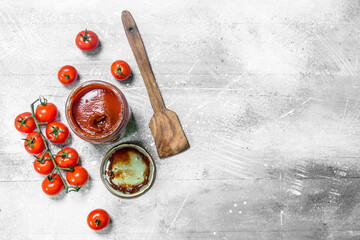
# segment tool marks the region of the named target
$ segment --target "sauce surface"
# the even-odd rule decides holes
[[[111,186],[115,189],[120,191],[124,193],[133,193],[137,192],[145,185],[149,182],[150,170],[150,161],[144,154],[140,152],[134,148],[126,147],[121,149],[116,150],[109,159],[109,163],[108,168],[105,174],[109,177],[109,182]]]
[[[115,128],[121,119],[122,113],[122,105],[118,97],[112,90],[105,87],[101,85],[90,85],[92,86],[87,86],[80,92],[75,96],[74,102],[72,108],[72,112],[73,118],[78,127],[84,132],[89,135],[95,136],[107,134]]]

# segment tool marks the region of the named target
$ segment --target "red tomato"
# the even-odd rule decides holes
[[[89,214],[87,218],[87,222],[90,228],[94,230],[100,230],[104,228],[109,224],[110,220],[109,214],[104,210],[102,209],[96,209],[89,213]]]
[[[73,172],[69,171],[67,173],[66,178],[70,185],[75,186],[81,187],[87,183],[89,177],[88,173],[86,169],[80,166],[75,166]]]
[[[51,173],[54,168],[54,165],[50,157],[49,153],[45,152],[47,153],[39,154],[34,162],[34,170],[40,174],[47,175]]]
[[[55,160],[58,166],[64,168],[68,168],[72,166],[75,167],[77,164],[79,160],[79,156],[77,151],[75,149],[68,147],[67,147],[58,152],[56,157]]]
[[[99,41],[97,34],[95,32],[85,29],[85,31],[81,31],[81,32],[77,34],[75,41],[78,48],[84,51],[92,51],[96,49],[98,45]]]
[[[78,74],[76,69],[73,66],[67,65],[61,68],[58,73],[58,77],[59,81],[65,85],[69,85],[73,83],[77,78]]]
[[[36,127],[36,125],[34,119],[30,116],[33,115],[29,112],[25,112],[20,114],[15,118],[15,126],[17,130],[23,133],[29,133],[33,131]]]
[[[52,174],[52,176],[50,176],[50,175],[45,178],[42,183],[42,188],[44,192],[48,195],[56,195],[60,193],[63,189],[64,188],[64,184],[58,174]]]
[[[64,143],[67,139],[69,135],[69,131],[66,125],[60,122],[56,121],[49,123],[46,128],[46,135],[49,140],[53,143]]]
[[[114,77],[119,80],[124,80],[128,79],[131,74],[131,70],[129,65],[124,61],[120,60],[118,60],[114,62],[113,63],[111,66],[111,72]]]
[[[40,134],[37,134],[39,133],[35,131],[28,134],[24,142],[24,146],[26,151],[32,154],[38,154],[42,152],[45,148],[45,145],[43,140]]]
[[[37,119],[41,122],[45,122],[49,123],[54,121],[56,119],[58,112],[57,108],[54,104],[50,103],[47,102],[47,103],[39,105],[36,110],[35,115]]]

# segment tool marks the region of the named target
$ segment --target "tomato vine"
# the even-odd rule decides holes
[[[38,133],[41,137],[44,143],[45,147],[45,153],[48,153],[54,165],[54,169],[52,171],[48,176],[49,181],[53,180],[52,174],[53,176],[54,171],[56,170],[62,181],[64,185],[66,193],[73,191],[77,192],[78,191],[80,190],[80,187],[76,186],[69,186],[68,184],[62,175],[60,169],[70,171],[74,169],[72,168],[60,168],[57,164],[54,158],[54,156],[49,149],[47,140],[43,134],[40,127],[40,124],[46,124],[48,123],[39,122],[36,118],[35,113],[34,106],[39,100],[41,104],[47,103],[47,99],[43,98],[45,97],[40,96],[39,98],[30,105],[31,111],[32,116],[35,122]]]

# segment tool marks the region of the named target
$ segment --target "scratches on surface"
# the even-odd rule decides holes
[[[289,115],[294,113],[296,109],[293,109],[288,112],[279,117],[277,120],[279,120]]]
[[[181,96],[182,95],[178,95],[175,99],[174,97],[174,101],[173,99],[169,104],[166,104],[166,106],[167,108],[172,106],[172,104],[173,104],[179,100]]]
[[[1,56],[0,55],[0,59],[2,59],[17,51],[19,48],[20,47],[17,47],[13,49],[5,54]]]
[[[339,48],[337,46],[335,47],[332,40],[323,33],[321,33],[320,36],[320,42],[322,42],[326,49],[330,54],[331,59],[336,63],[344,75],[348,75],[352,76],[355,75],[354,69],[345,58],[342,54],[338,52]]]
[[[301,105],[305,105],[307,103],[311,100],[313,99],[311,97],[309,98],[303,102],[302,101]]]
[[[188,192],[188,193],[180,206],[177,212],[170,225],[166,232],[167,235],[168,233],[171,229],[175,221],[183,208],[189,196],[190,192]]]
[[[162,10],[168,8],[173,5],[177,3],[178,1],[179,3],[179,0],[175,0],[175,1],[170,2],[167,4],[162,5],[162,6],[155,9],[155,10],[143,15],[144,18],[147,18],[148,16],[152,16],[153,14]]]
[[[248,150],[246,148],[247,144],[240,141],[236,141],[235,139],[230,140],[226,138],[215,135],[211,137],[216,141],[212,143],[208,149],[202,149],[207,154],[206,161],[210,163],[212,167],[218,171],[223,172],[234,177],[243,179],[266,178],[270,176],[267,173],[263,171],[264,163],[262,159],[251,155],[253,154]]]
[[[4,12],[0,11],[0,16],[3,21],[3,23],[5,23],[6,25],[7,21],[4,17],[3,14],[3,13]]]
[[[339,131],[341,132],[343,127],[343,123],[346,115],[347,107],[348,109],[349,98],[347,98],[346,101],[345,107],[343,113],[342,119],[341,119]]]
[[[128,90],[130,91],[125,91],[127,92],[126,96],[129,101],[131,101],[132,106],[142,106],[148,104],[147,95],[146,93],[143,94],[136,90]]]
[[[286,117],[295,113],[298,109],[306,104],[312,100],[312,97],[310,97],[304,101],[300,104],[299,108],[294,108],[281,116],[275,121],[277,121]]]
[[[197,59],[193,64],[188,71],[188,74],[190,74],[196,65],[199,61],[199,59]]]
[[[357,56],[356,61],[354,67],[354,72],[358,71],[357,70],[358,62],[359,58]]]
[[[344,200],[344,194],[348,194],[344,186],[348,184],[347,182],[342,180],[348,175],[349,168],[345,166],[334,167],[329,165],[306,161],[294,167],[293,172],[287,173],[284,182],[286,186],[286,191],[296,196],[304,195],[309,201],[304,208],[304,212],[308,212],[312,207],[316,207],[318,203],[338,204]],[[321,184],[318,188],[309,189],[309,184],[315,179],[319,179]]]

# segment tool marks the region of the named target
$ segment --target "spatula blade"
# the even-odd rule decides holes
[[[184,133],[180,123],[178,117],[175,112],[172,111],[165,108],[163,111],[154,113],[152,118],[149,123],[150,128],[157,148],[158,154],[160,158],[164,158],[182,152],[190,147],[186,137]]]

